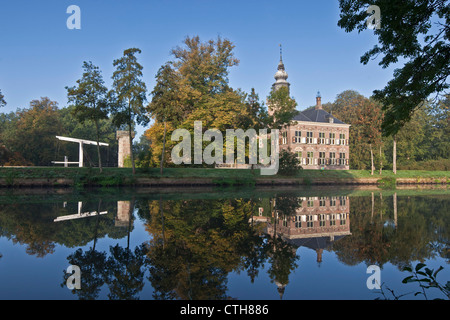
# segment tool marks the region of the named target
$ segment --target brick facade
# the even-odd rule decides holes
[[[318,101],[315,109],[301,112],[292,120],[291,124],[280,131],[280,150],[284,149],[296,153],[300,163],[304,169],[320,169],[349,170],[349,129],[350,125],[346,124],[335,118],[327,112],[322,109]]]

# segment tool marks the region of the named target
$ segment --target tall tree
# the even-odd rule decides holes
[[[358,117],[358,119],[355,123],[356,126],[361,126],[360,133],[364,139],[364,143],[369,145],[371,164],[371,175],[373,175],[375,170],[374,159],[374,147],[380,145],[382,136],[381,131],[382,113],[380,104],[371,99],[366,99],[363,108],[354,110]]]
[[[286,87],[282,87],[278,89],[273,88],[270,93],[267,99],[268,106],[271,113],[269,121],[274,129],[280,129],[285,126],[289,124],[296,113],[297,102],[293,98],[289,96],[289,89]]]
[[[4,100],[4,96],[1,91],[0,89],[0,107],[4,107],[6,105],[6,101]]]
[[[163,174],[163,170],[167,129],[167,121],[171,122],[175,127],[181,120],[181,113],[179,92],[178,79],[177,75],[172,67],[170,62],[168,62],[159,69],[156,78],[156,84],[151,94],[152,98],[151,103],[147,106],[147,110],[154,119],[159,122],[164,124],[164,130],[161,156],[160,171],[161,175]]]
[[[188,37],[183,41],[183,45],[175,47],[172,51],[174,59],[165,64],[160,70],[157,76],[157,84],[153,93],[152,103],[149,107],[153,114],[159,114],[159,118],[147,132],[152,141],[153,150],[162,150],[161,139],[164,135],[156,134],[159,130],[163,130],[162,121],[164,114],[168,112],[166,119],[171,118],[171,123],[166,123],[168,135],[171,128],[183,127],[193,133],[195,121],[202,121],[204,130],[214,128],[223,132],[227,129],[245,128],[248,113],[244,102],[245,98],[241,92],[230,87],[228,77],[229,69],[240,62],[233,55],[234,46],[229,40],[220,38],[203,42],[197,37]],[[167,106],[170,110],[163,111]]]
[[[77,80],[77,87],[66,87],[68,94],[68,102],[74,105],[73,113],[78,120],[82,123],[87,120],[91,121],[95,124],[96,132],[97,151],[100,171],[102,173],[102,162],[99,142],[100,140],[99,120],[107,118],[108,111],[107,94],[107,89],[105,85],[100,71],[98,67],[93,65],[92,62],[84,62],[83,65],[84,72],[81,79]]]
[[[379,43],[361,57],[361,63],[366,64],[372,59],[382,55],[379,65],[386,68],[392,64],[398,63],[400,59],[405,60],[403,67],[396,69],[393,77],[383,89],[374,91],[374,97],[383,104],[385,115],[383,123],[383,131],[385,135],[395,135],[403,125],[410,120],[414,110],[432,95],[438,95],[443,93],[449,88],[448,77],[450,73],[450,13],[448,0],[401,0],[396,1],[388,0],[339,0],[341,12],[338,25],[348,33],[356,29],[360,32],[367,29],[366,21],[371,14],[367,12],[368,6],[377,5],[381,11],[381,28],[373,30]]]
[[[267,110],[264,105],[264,103],[260,101],[259,96],[256,92],[254,88],[252,88],[250,94],[246,94],[245,105],[246,105],[249,123],[248,127],[251,127],[255,129],[262,129],[266,128],[269,122],[269,116]]]
[[[110,97],[114,102],[111,110],[113,117],[113,122],[119,127],[125,124],[128,128],[130,145],[131,148],[133,139],[132,132],[134,124],[143,125],[147,124],[149,120],[144,104],[146,100],[146,88],[145,84],[142,80],[143,72],[142,74],[143,67],[137,62],[136,54],[141,53],[141,49],[131,48],[125,50],[121,58],[114,60],[113,64],[116,68],[112,76],[113,82],[113,89],[110,93]],[[135,160],[131,149],[131,159],[133,174],[135,174]]]

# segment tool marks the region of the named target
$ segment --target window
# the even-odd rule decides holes
[[[301,151],[297,151],[297,158],[300,164],[302,164],[302,152]]]
[[[340,204],[341,206],[345,206],[346,204],[346,197],[344,196],[340,196]]]
[[[335,165],[336,163],[336,157],[335,152],[330,152],[330,165]]]
[[[282,144],[287,144],[287,133],[285,130],[282,134]]]
[[[325,133],[323,132],[319,132],[319,144],[325,144]]]
[[[341,213],[340,225],[346,225],[346,219],[347,217],[345,213],[343,213],[342,215]]]
[[[295,131],[295,135],[293,139],[293,142],[296,143],[300,143],[301,141],[301,131]]]
[[[307,152],[307,165],[312,165],[313,163],[313,152]]]
[[[319,201],[319,205],[320,207],[324,207],[326,205],[325,202],[326,198],[324,197],[320,197]]]
[[[345,139],[345,134],[341,134],[339,135],[340,143],[341,145],[345,145],[345,141],[346,137]]]
[[[339,165],[345,165],[346,161],[345,157],[345,153],[340,153],[339,156],[340,156],[339,161]]]
[[[334,196],[333,195],[330,199],[330,206],[336,206],[336,197]]]
[[[325,152],[319,152],[319,165],[325,165],[326,163],[325,156]]]
[[[288,221],[286,216],[284,216],[283,219],[282,224],[284,227],[288,227]]]
[[[301,216],[295,216],[294,223],[295,221],[295,228],[301,228]]]
[[[313,198],[308,198],[307,203],[307,207],[314,207],[314,202]]]
[[[313,132],[307,132],[307,142],[308,144],[312,144],[313,142]]]
[[[330,133],[329,136],[330,140],[330,144],[334,145],[335,143],[335,133]]]
[[[312,228],[314,226],[313,217],[312,215],[309,215],[305,218],[307,218],[307,226],[308,228]]]
[[[335,214],[331,214],[330,219],[330,226],[335,226],[336,224],[336,216]]]
[[[326,222],[325,215],[326,214],[320,214],[319,217],[319,225],[320,227],[324,227],[325,225],[325,220]]]

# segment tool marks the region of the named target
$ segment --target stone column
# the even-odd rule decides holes
[[[124,162],[125,158],[131,155],[131,148],[129,138],[129,132],[127,131],[117,131],[116,136],[116,137],[118,141],[118,167],[120,168],[124,167]],[[134,132],[132,132],[132,138],[134,138]]]

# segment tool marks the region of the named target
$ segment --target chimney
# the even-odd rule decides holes
[[[316,98],[316,104],[315,108],[316,110],[321,109],[322,109],[321,98],[320,92],[318,92]]]

